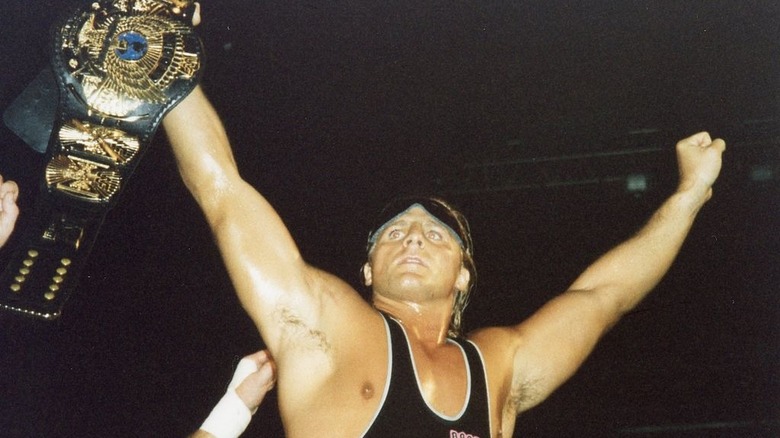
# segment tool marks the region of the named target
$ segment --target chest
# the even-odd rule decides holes
[[[410,354],[409,359],[414,376],[408,376],[413,382],[425,402],[431,410],[445,417],[455,417],[462,411],[467,401],[470,384],[470,377],[465,354],[459,345],[452,343],[432,349],[410,342],[408,347]],[[402,364],[395,364],[395,371],[398,370],[399,377],[401,373],[399,368]]]
[[[467,436],[485,438],[491,436],[490,418],[485,379],[479,353],[473,345],[448,340],[447,343],[427,346],[410,339],[399,324],[390,330],[392,339],[391,356],[388,363],[388,379],[376,417],[365,437],[405,436],[419,437]]]

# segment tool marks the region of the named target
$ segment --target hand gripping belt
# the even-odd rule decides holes
[[[163,116],[195,87],[202,69],[202,45],[191,24],[194,3],[183,0],[104,0],[91,2],[76,10],[54,27],[52,62],[9,108],[4,116],[6,123],[35,149],[45,144],[46,166],[31,222],[0,279],[0,308],[46,319],[58,318],[67,297],[74,288],[106,213],[113,206],[148,146]],[[58,93],[55,105],[46,105],[46,98]]]

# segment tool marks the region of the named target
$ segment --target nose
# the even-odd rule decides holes
[[[406,247],[407,246],[417,244],[421,249],[424,245],[423,232],[420,226],[415,224],[411,226],[407,235],[404,241]]]

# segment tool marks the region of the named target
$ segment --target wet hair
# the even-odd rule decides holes
[[[453,233],[461,248],[463,266],[470,272],[469,282],[465,290],[456,291],[448,333],[450,337],[462,337],[463,313],[469,302],[471,294],[476,285],[477,275],[474,259],[473,246],[469,224],[465,216],[449,203],[437,197],[405,197],[395,199],[386,205],[376,219],[368,236],[366,252],[369,256],[377,240],[390,221],[416,204],[423,207],[426,211],[437,219]]]

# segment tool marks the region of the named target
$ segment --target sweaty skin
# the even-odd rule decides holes
[[[373,289],[372,303],[367,303],[347,282],[306,263],[279,216],[263,196],[241,179],[221,122],[199,87],[164,119],[184,182],[200,206],[212,230],[242,304],[252,318],[277,363],[280,411],[288,436],[359,436],[368,426],[378,408],[387,376],[387,341],[379,309],[401,321],[407,331],[426,400],[439,412],[452,412],[464,403],[464,361],[445,340],[455,291],[468,281],[459,247],[449,234],[430,233],[430,224],[436,221],[414,208],[400,217],[406,222],[396,229],[390,227],[378,240],[364,267],[366,282]],[[711,195],[711,187],[719,172],[725,143],[702,132],[677,143],[680,180],[678,190],[667,199],[637,234],[600,257],[579,276],[571,286],[526,320],[511,326],[482,328],[466,336],[479,346],[486,360],[493,436],[511,436],[517,414],[541,402],[576,371],[603,334],[652,289],[669,268],[700,208]]]
[[[163,120],[183,180],[203,212],[213,234],[242,305],[256,325],[277,365],[280,414],[288,437],[336,436],[358,437],[370,426],[388,377],[386,332],[380,309],[400,321],[406,331],[425,400],[438,412],[451,413],[463,405],[465,394],[465,365],[462,357],[446,339],[456,292],[469,283],[460,248],[449,233],[434,232],[434,217],[414,208],[399,216],[400,222],[381,233],[363,269],[366,283],[373,291],[370,303],[344,281],[307,263],[280,217],[263,195],[241,178],[224,126],[199,86]],[[679,141],[676,147],[680,178],[677,190],[664,202],[638,233],[598,258],[570,286],[527,319],[510,326],[481,328],[467,335],[481,350],[486,365],[492,437],[512,436],[517,415],[543,401],[579,368],[603,334],[650,292],[669,269],[702,206],[712,195],[712,187],[720,171],[725,142],[702,132]]]

